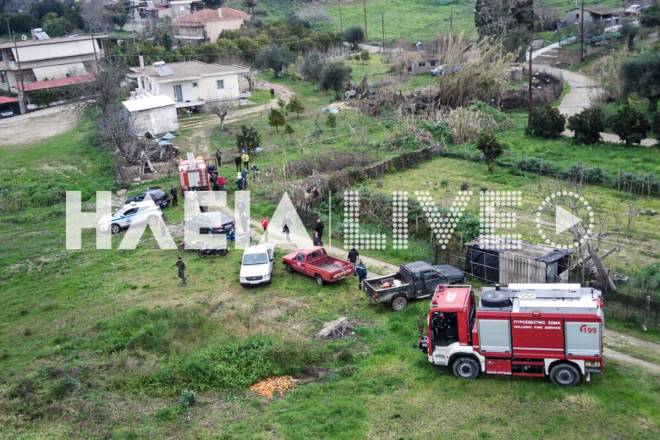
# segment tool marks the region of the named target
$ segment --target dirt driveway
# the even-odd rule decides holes
[[[74,127],[78,119],[78,115],[74,106],[57,106],[50,108],[5,119],[0,120],[0,146],[13,146],[30,144],[70,130]]]

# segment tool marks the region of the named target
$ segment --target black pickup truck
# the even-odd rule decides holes
[[[410,299],[428,297],[434,294],[436,287],[440,284],[463,284],[465,279],[464,274],[461,270],[449,265],[437,265],[433,266],[428,263],[420,261],[401,265],[398,272],[384,276],[365,280],[362,288],[373,303],[391,303],[392,310],[399,311],[404,309]]]

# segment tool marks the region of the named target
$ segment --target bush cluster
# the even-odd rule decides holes
[[[594,144],[600,141],[600,133],[605,130],[605,118],[601,109],[597,108],[588,108],[577,114],[568,118],[568,129],[574,131],[573,142],[580,144],[585,144],[589,145]]]
[[[527,134],[532,136],[544,138],[558,138],[564,130],[566,120],[564,116],[560,113],[558,109],[550,106],[546,104],[546,105],[539,107],[534,107],[531,113],[530,121],[526,131]]]

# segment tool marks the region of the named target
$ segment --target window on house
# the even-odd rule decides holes
[[[419,67],[423,67],[427,64],[424,62],[420,62],[418,63]]]
[[[431,61],[430,64],[430,66],[434,67],[435,65],[436,67],[436,61]]]
[[[192,82],[192,87],[194,88],[198,87],[198,83],[196,82]]]
[[[216,83],[217,89],[224,89],[224,80],[217,80]]]
[[[579,19],[580,18],[580,14],[578,13],[576,13],[576,18]]]
[[[0,72],[0,83],[7,83],[7,77],[5,72],[3,71],[4,72]]]

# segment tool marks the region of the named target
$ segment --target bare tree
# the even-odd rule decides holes
[[[224,129],[225,118],[226,118],[233,106],[229,101],[220,101],[206,104],[205,109],[206,112],[214,114],[219,117],[220,121],[220,130],[223,131]]]
[[[112,0],[86,0],[82,4],[80,13],[85,23],[87,29],[92,32],[106,32],[114,28],[113,17],[111,10],[112,4]]]

